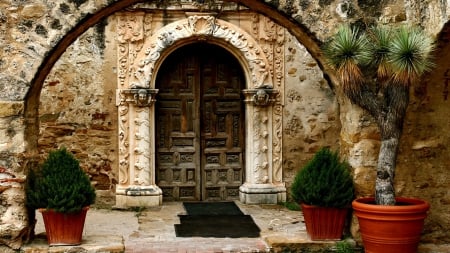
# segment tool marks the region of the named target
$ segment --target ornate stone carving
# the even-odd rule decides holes
[[[272,150],[269,146],[271,142],[271,135],[269,134],[272,128],[271,113],[271,105],[275,102],[278,91],[271,89],[248,89],[243,91],[247,105],[248,116],[251,117],[251,123],[249,127],[252,127],[251,136],[247,136],[247,147],[253,155],[251,158],[253,162],[248,166],[251,166],[252,182],[250,183],[261,184],[265,184],[272,183],[273,176],[270,175],[272,166],[270,157]]]
[[[255,148],[253,158],[253,169],[254,183],[260,184],[264,184],[269,183],[269,168],[268,145],[268,125],[267,127],[268,119],[267,110],[263,110],[257,107],[253,112],[252,122],[254,122],[253,135],[253,143]]]
[[[230,23],[207,15],[197,15],[191,16],[186,19],[174,22],[156,31],[154,35],[147,39],[143,50],[138,57],[140,61],[134,64],[133,69],[135,69],[131,87],[140,88],[148,88],[150,87],[156,61],[160,58],[162,52],[174,43],[183,39],[194,37],[198,39],[205,39],[209,37],[228,42],[232,49],[238,50],[245,60],[251,74],[251,88],[273,88],[273,83],[270,72],[268,61],[259,45],[251,36],[241,29]]]
[[[144,36],[143,21],[144,17],[144,13],[117,13],[117,38],[120,43],[124,43],[135,42],[143,40]]]
[[[192,34],[195,35],[210,35],[213,33],[214,29],[214,22],[215,18],[212,16],[199,16],[195,15],[193,16],[189,16],[188,19],[188,24],[187,29],[190,29]]]
[[[273,108],[273,135],[272,139],[273,151],[272,155],[273,167],[273,182],[279,184],[283,183],[282,174],[282,129],[282,112],[283,108],[281,104],[277,103]]]
[[[128,183],[128,179],[129,155],[128,150],[129,146],[128,137],[129,133],[128,120],[128,105],[120,105],[118,109],[119,113],[119,120],[118,125],[119,123],[119,184],[124,184]]]
[[[278,90],[270,89],[245,89],[247,90],[243,90],[243,92],[245,96],[245,100],[248,104],[250,102],[257,106],[263,107],[271,105],[275,102],[279,93],[279,91]]]
[[[255,105],[261,106],[265,106],[269,104],[269,94],[263,89],[259,89],[253,96],[253,100]]]
[[[151,127],[150,118],[150,108],[153,104],[158,90],[144,89],[117,89],[117,104],[119,111],[119,185],[149,186],[152,182],[152,155],[150,148],[152,141],[150,131]],[[134,132],[129,132],[131,128]],[[131,135],[135,138],[130,138]],[[143,194],[141,191],[139,194]]]
[[[146,186],[151,184],[151,179],[150,181],[152,170],[150,152],[150,132],[149,111],[149,107],[140,107],[136,109],[136,118],[134,119],[135,127],[134,155],[134,174],[133,185],[142,185]]]
[[[155,71],[161,60],[161,56],[175,44],[180,46],[184,41],[201,40],[209,40],[226,48],[239,57],[247,74],[247,90],[243,91],[247,108],[247,118],[249,119],[246,145],[249,150],[246,167],[246,184],[239,188],[247,200],[253,196],[270,196],[267,203],[273,203],[285,199],[285,189],[282,179],[282,119],[283,97],[278,94],[284,89],[283,77],[284,69],[284,30],[269,19],[258,14],[254,16],[252,26],[254,36],[250,36],[247,32],[232,24],[216,18],[211,13],[187,13],[187,18],[169,24],[156,31],[151,30],[151,15],[141,15],[136,18],[123,18],[118,21],[121,26],[118,42],[119,67],[117,101],[123,120],[120,124],[120,150],[129,150],[120,155],[118,194],[137,196],[159,193],[154,181],[155,171],[154,165],[155,153],[153,140],[155,137],[151,130],[154,123],[153,112],[154,95],[158,91],[150,89],[154,85]],[[184,159],[181,153],[170,158],[178,162]],[[218,143],[208,142],[206,146],[214,146]],[[131,200],[119,196],[118,200],[125,201]]]
[[[155,101],[155,97],[158,91],[157,89],[119,89],[117,90],[118,98],[118,105],[125,104],[131,104],[135,105],[139,107],[147,107],[152,106]]]
[[[138,52],[142,49],[144,38],[150,34],[151,28],[151,15],[147,15],[143,12],[121,12],[116,15],[117,19],[117,30],[118,52],[118,57],[119,61],[118,68],[118,78],[120,87],[123,87],[127,82],[128,75],[132,70],[128,68],[133,63],[137,56]]]
[[[283,94],[284,86],[284,43],[285,41],[284,28],[276,24],[269,18],[256,13],[252,18],[252,30],[255,36],[257,37],[267,57],[272,64],[271,70],[274,75],[274,88],[278,89],[282,95]],[[272,137],[272,143],[273,147],[272,152],[272,161],[273,171],[272,175],[273,183],[280,184],[282,183],[282,121],[283,97],[279,96],[278,98],[274,99],[272,115],[273,120]],[[254,100],[256,104],[261,104],[258,100]],[[257,94],[255,98],[263,96]]]

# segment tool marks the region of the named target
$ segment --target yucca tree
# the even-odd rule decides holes
[[[417,28],[408,27],[390,28],[386,26],[382,26],[362,31],[357,28],[345,25],[340,27],[334,37],[325,45],[324,52],[330,66],[335,70],[343,91],[350,100],[368,112],[375,120],[379,128],[381,137],[381,145],[378,160],[375,193],[376,203],[382,205],[395,205],[394,181],[397,153],[405,115],[409,101],[409,87],[419,81],[423,73],[430,70],[433,66],[431,54],[434,48],[433,40]]]

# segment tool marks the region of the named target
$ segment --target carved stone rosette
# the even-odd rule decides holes
[[[153,106],[158,90],[150,89],[118,89],[116,102],[119,110],[119,184],[116,189],[116,207],[143,206],[149,206],[160,205],[162,202],[162,192],[160,188],[155,185],[154,160],[154,140],[153,136],[150,132],[154,127]]]

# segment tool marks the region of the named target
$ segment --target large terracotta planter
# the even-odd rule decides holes
[[[311,240],[340,240],[342,236],[345,223],[349,208],[333,208],[313,206],[301,203],[302,210],[304,217],[307,232]]]
[[[85,207],[78,213],[74,213],[68,214],[64,213],[56,212],[52,210],[40,209],[39,210],[42,214],[45,227],[48,244],[51,246],[64,245],[77,245],[81,244],[86,214],[89,208],[90,207]]]
[[[397,205],[391,206],[375,205],[374,198],[361,198],[354,200],[352,204],[354,212],[358,219],[364,246],[366,253],[376,253],[380,252],[385,253],[416,253],[417,249],[426,216],[430,206],[428,202],[419,199],[405,198],[396,197]]]

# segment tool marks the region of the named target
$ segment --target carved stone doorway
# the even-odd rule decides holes
[[[156,128],[156,184],[163,190],[163,200],[193,200],[214,201],[239,199],[239,187],[243,184],[244,178],[245,137],[244,120],[244,106],[242,90],[245,86],[245,80],[242,68],[233,55],[221,47],[206,43],[196,43],[181,47],[172,53],[163,63],[158,73],[155,84],[158,91],[156,98],[155,118]]]

